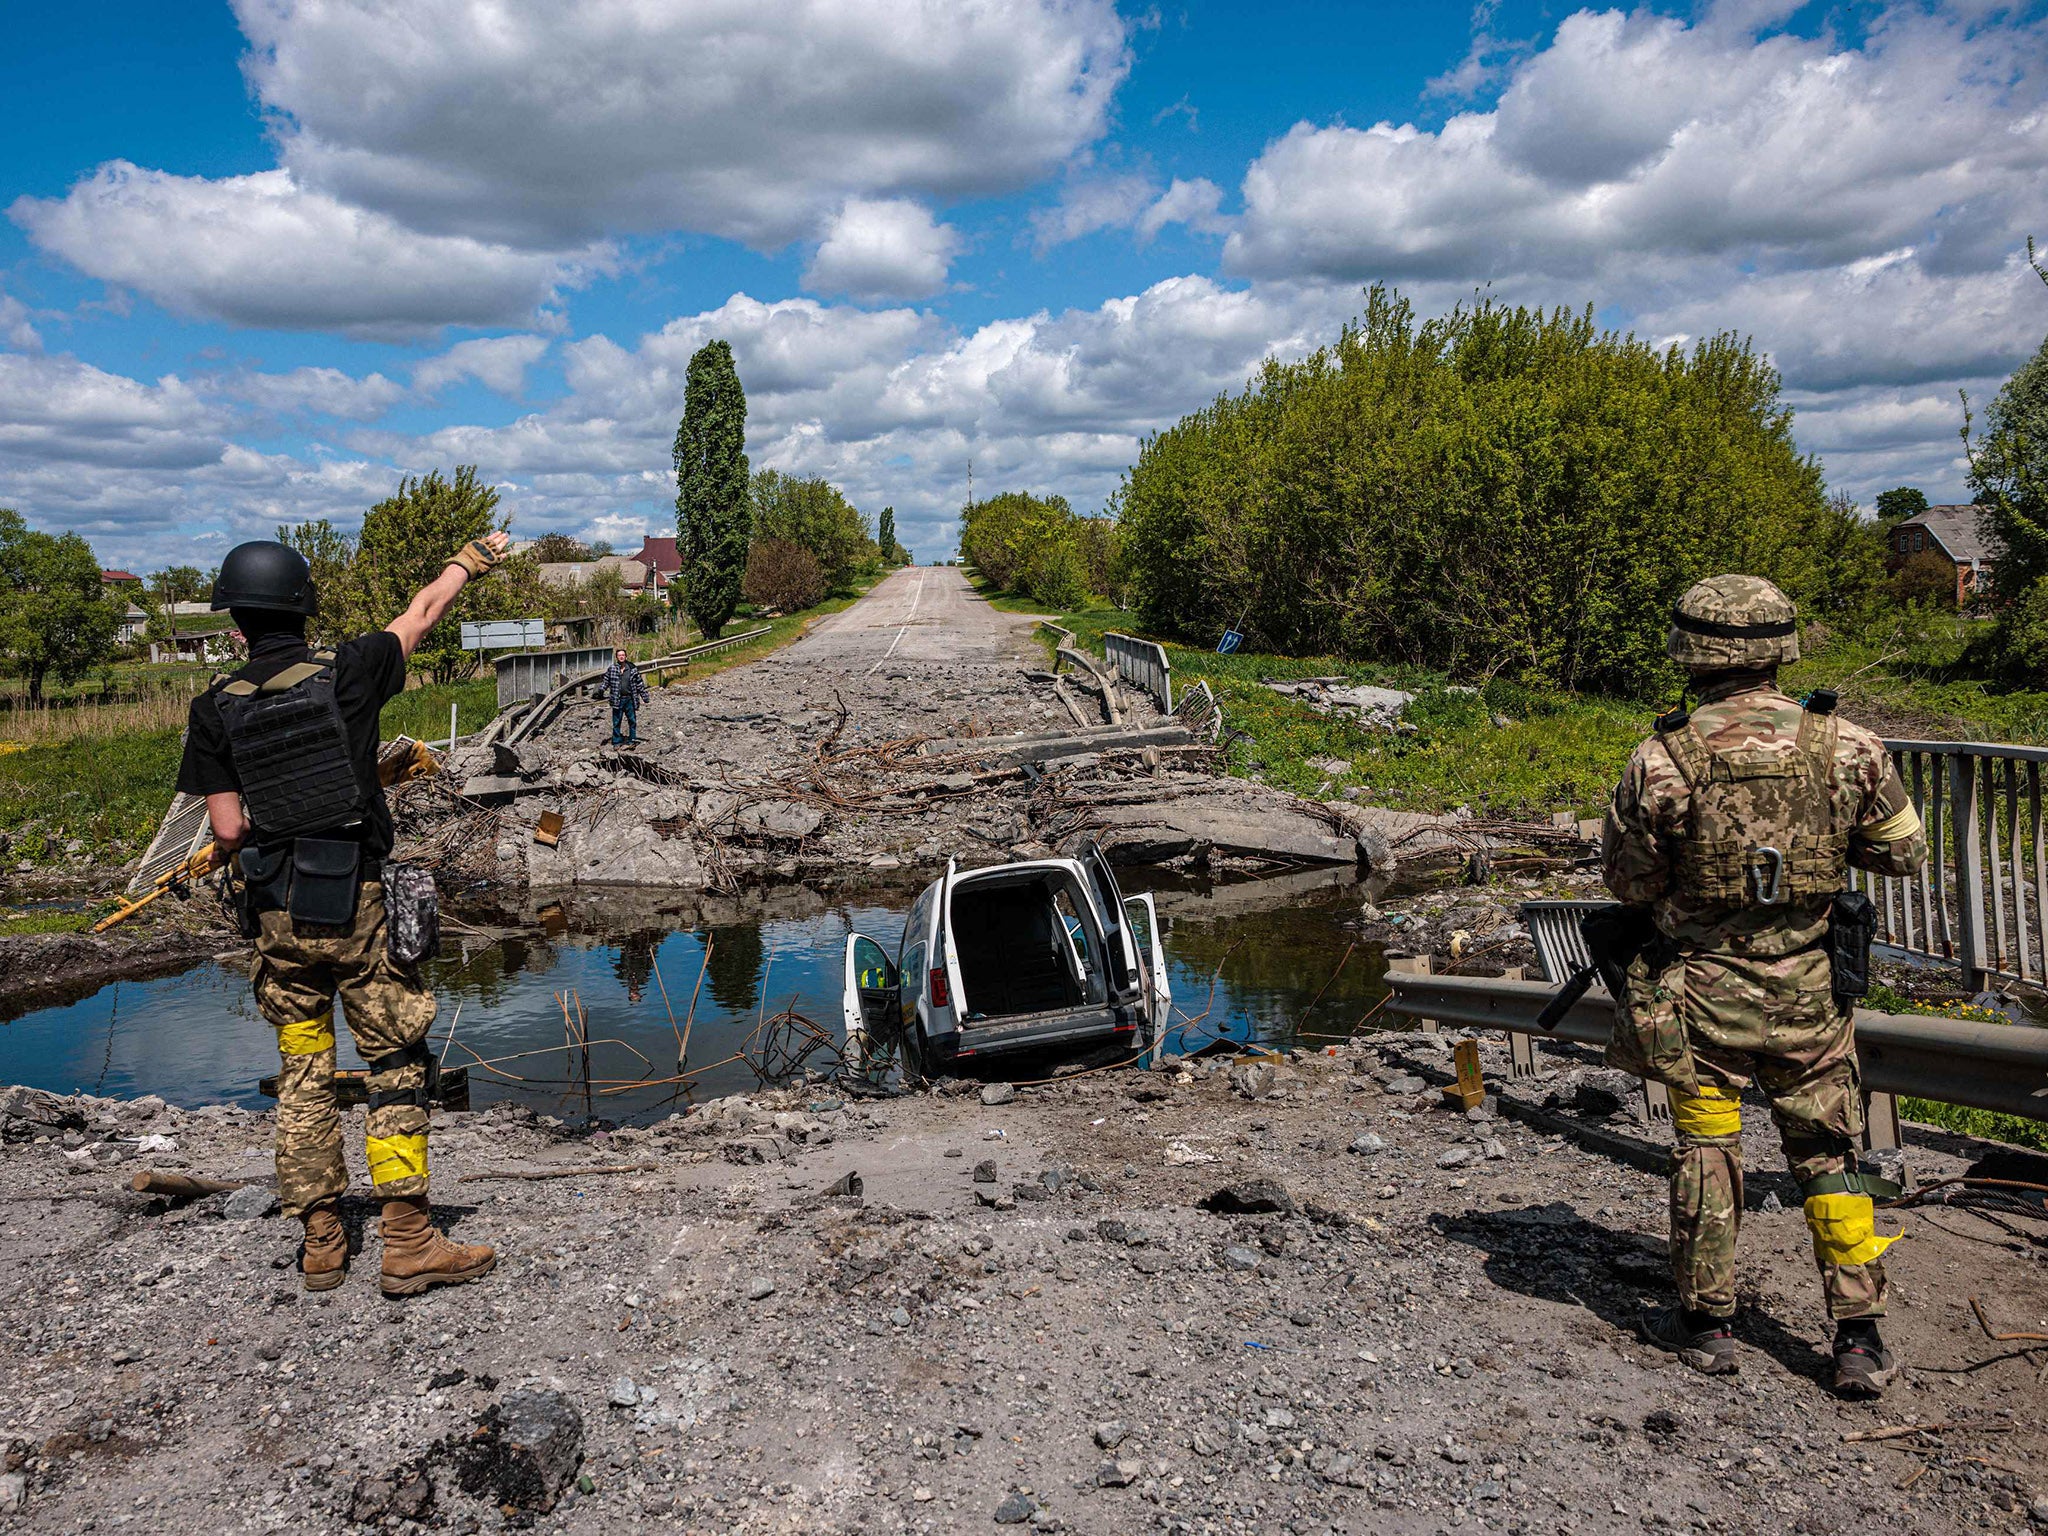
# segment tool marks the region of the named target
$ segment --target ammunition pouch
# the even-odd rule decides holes
[[[301,837],[291,843],[290,886],[286,907],[294,923],[346,929],[355,919],[361,883],[361,843],[352,839]]]
[[[1829,912],[1826,932],[1823,942],[1829,960],[1832,994],[1837,1001],[1846,1005],[1868,994],[1870,982],[1870,955],[1877,927],[1877,910],[1869,897],[1861,892],[1842,891],[1835,894]]]
[[[437,953],[439,944],[438,897],[431,873],[417,866],[399,863],[385,863],[382,880],[385,912],[387,954],[397,964],[408,968]]]
[[[413,1065],[423,1065],[425,1076],[420,1087],[412,1089],[382,1089],[371,1092],[368,1107],[373,1110],[400,1105],[412,1105],[424,1110],[429,1108],[439,1089],[440,1065],[424,1038],[411,1045],[375,1058],[366,1058],[366,1065],[372,1077],[401,1070]]]

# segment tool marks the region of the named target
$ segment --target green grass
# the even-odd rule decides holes
[[[1864,718],[1884,735],[1983,740],[2031,744],[2048,743],[2048,691],[1998,688],[1968,674],[1964,661],[1965,648],[1987,628],[1987,621],[1916,615],[1902,622],[1913,627],[1888,636],[1830,638],[1813,654],[1785,671],[1785,686],[1797,695],[1820,685],[1841,691],[1843,713],[1851,719]]]
[[[448,735],[450,703],[458,707],[457,733],[467,735],[485,726],[497,713],[496,673],[452,684],[429,684],[405,691],[386,703],[380,715],[380,734],[386,741],[402,734],[417,740],[445,744]]]
[[[2048,1123],[2018,1116],[1913,1097],[1902,1097],[1898,1106],[1902,1118],[1965,1135],[2048,1151]],[[1959,1002],[1938,1004],[1920,1003],[1881,983],[1873,984],[1863,1006],[1879,1012],[1949,1018],[2016,1027],[2003,1014]]]
[[[92,911],[51,908],[0,913],[0,938],[85,931],[96,918]]]
[[[1588,816],[1603,807],[1630,751],[1650,727],[1654,706],[1534,690],[1496,681],[1474,692],[1426,669],[1364,664],[1333,658],[1299,658],[1239,653],[1227,656],[1168,643],[1166,648],[1178,691],[1206,679],[1222,706],[1227,727],[1244,735],[1228,751],[1231,771],[1304,794],[1334,797],[1355,786],[1369,803],[1403,811],[1442,812],[1464,805],[1480,816],[1533,817],[1561,809]],[[1263,686],[1263,680],[1322,676],[1403,689],[1417,696],[1404,715],[1414,734],[1365,729],[1343,716],[1323,714]],[[1137,632],[1129,614],[1103,607],[1054,616],[1094,652],[1108,631]],[[1336,773],[1318,764],[1325,759],[1343,759],[1349,767]]]
[[[177,731],[159,732],[40,745],[0,754],[0,824],[9,830],[8,858],[47,862],[73,862],[63,851],[71,839],[82,841],[90,858],[111,863],[138,854],[154,833],[171,794],[181,750]]]

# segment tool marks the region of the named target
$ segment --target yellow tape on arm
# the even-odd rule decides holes
[[[1680,1134],[1700,1138],[1719,1138],[1739,1135],[1741,1130],[1740,1097],[1728,1096],[1710,1085],[1703,1085],[1699,1097],[1673,1093],[1671,1097],[1674,1126]]]
[[[1877,1236],[1873,1226],[1874,1206],[1869,1196],[1842,1193],[1815,1196],[1805,1201],[1805,1214],[1817,1259],[1823,1264],[1859,1265],[1871,1262],[1898,1240],[1898,1236]]]
[[[1859,829],[1856,835],[1860,840],[1875,843],[1885,843],[1907,840],[1920,834],[1923,828],[1920,816],[1912,806],[1908,805],[1872,827]]]
[[[312,1054],[333,1048],[336,1042],[332,1027],[332,1009],[310,1019],[278,1026],[278,1041],[281,1055],[299,1055]]]
[[[366,1149],[373,1185],[384,1185],[415,1177],[426,1178],[428,1170],[428,1139],[425,1133],[409,1133],[386,1137],[366,1137]]]

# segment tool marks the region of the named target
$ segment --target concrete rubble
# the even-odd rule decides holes
[[[1965,1296],[2024,1329],[2048,1314],[2048,1264],[1963,1211],[1905,1216],[1889,1335],[1909,1370],[1881,1406],[1839,1404],[1819,1385],[1826,1329],[1800,1211],[1762,1203],[1787,1185],[1765,1114],[1749,1115],[1754,1192],[1743,1229],[1741,1377],[1704,1383],[1635,1343],[1628,1326],[1639,1305],[1666,1300],[1664,1180],[1586,1147],[1616,1137],[1657,1151],[1670,1131],[1638,1114],[1633,1086],[1582,1052],[1545,1045],[1540,1079],[1513,1081],[1497,1038],[1481,1043],[1490,1101],[1468,1114],[1443,1107],[1453,1036],[1405,1033],[1268,1058],[1256,1099],[1227,1055],[1034,1085],[987,1105],[975,1085],[865,1104],[796,1083],[590,1138],[511,1103],[436,1117],[435,1185],[456,1236],[497,1243],[502,1261],[486,1283],[392,1304],[376,1294],[374,1236],[338,1291],[304,1294],[292,1272],[293,1224],[226,1219],[224,1196],[180,1203],[131,1194],[126,1175],[141,1164],[233,1178],[266,1172],[269,1115],[10,1090],[0,1097],[0,1268],[21,1282],[0,1291],[0,1521],[9,1531],[301,1529],[808,1532],[978,1529],[1248,1531],[1941,1532],[2026,1529],[2048,1488],[2037,1365],[1978,1332]],[[1907,1153],[1920,1180],[1961,1171],[1971,1144],[1916,1132]],[[625,1157],[652,1170],[524,1183],[466,1175],[614,1165]],[[1844,1438],[1880,1424],[1950,1422],[1991,1427],[1873,1443]],[[345,1219],[359,1236],[375,1215],[354,1132]],[[752,1136],[781,1139],[787,1160],[736,1164],[724,1150]],[[956,1151],[1003,1132],[995,1185]],[[863,1195],[821,1200],[817,1191],[857,1169]],[[144,1134],[174,1138],[176,1153],[137,1154]]]

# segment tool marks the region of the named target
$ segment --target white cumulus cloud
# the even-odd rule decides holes
[[[472,339],[455,344],[445,352],[416,364],[412,372],[413,387],[429,395],[461,380],[474,380],[496,393],[509,397],[521,394],[527,370],[539,361],[551,344],[549,338],[535,335],[513,335],[500,337]]]
[[[608,252],[595,247],[572,256],[517,250],[459,234],[418,234],[384,214],[364,210],[307,188],[285,170],[215,180],[177,176],[114,160],[80,182],[62,199],[19,198],[8,212],[39,246],[95,278],[136,290],[179,313],[253,326],[330,330],[372,335],[403,335],[446,325],[528,323],[587,267],[607,264]]]
[[[929,297],[943,288],[951,259],[960,245],[956,230],[935,220],[929,210],[909,199],[867,200],[849,199],[833,220],[804,276],[805,286],[817,292],[841,294],[866,302]]]
[[[264,105],[280,118],[285,163],[313,185],[416,227],[546,249],[575,247],[617,232],[689,229],[771,247],[807,236],[849,197],[964,196],[1016,189],[1033,181],[1105,132],[1110,99],[1130,67],[1124,25],[1109,0],[688,0],[659,5],[636,0],[417,0],[398,10],[382,0],[236,0],[236,12],[253,48],[245,69]]]

